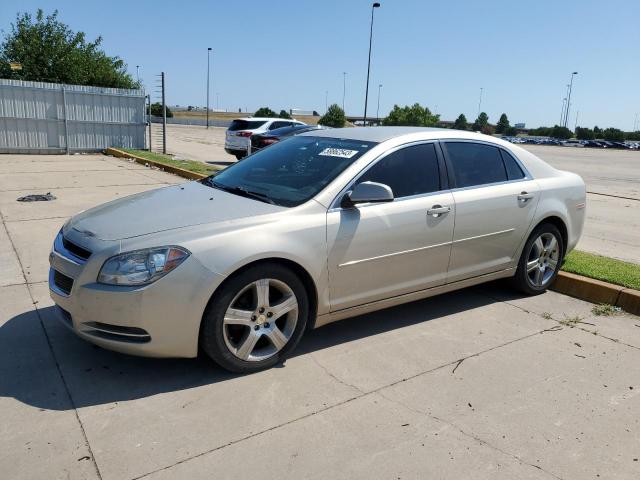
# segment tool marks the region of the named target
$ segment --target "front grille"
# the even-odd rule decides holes
[[[74,280],[71,278],[59,272],[54,270],[54,274],[53,279],[55,286],[65,294],[69,295],[73,286]]]
[[[77,257],[86,260],[91,256],[91,252],[88,250],[75,244],[63,237],[62,241],[64,248],[70,252]]]

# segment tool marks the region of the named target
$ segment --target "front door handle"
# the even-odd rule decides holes
[[[429,209],[427,211],[427,215],[437,218],[450,212],[451,210],[452,209],[448,206],[444,206],[436,204]]]
[[[525,191],[524,191],[519,194],[517,199],[523,203],[527,203],[526,202],[534,197],[534,195],[529,193]]]

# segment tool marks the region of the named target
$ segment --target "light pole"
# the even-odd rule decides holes
[[[478,118],[481,112],[481,108],[483,92],[483,88],[481,86],[480,91],[479,99],[478,112]]]
[[[346,78],[347,72],[343,72],[343,94],[342,105],[343,113],[345,110],[345,106],[346,88]]]
[[[209,47],[207,49],[207,81],[206,104],[206,127],[208,130],[209,126],[209,106],[210,84],[210,54],[213,48]]]
[[[378,88],[378,94],[377,105],[376,118],[379,123],[379,115],[380,99],[381,89],[383,85],[379,83]]]
[[[577,110],[576,113],[574,128],[574,133],[577,127],[579,115],[579,110]]]
[[[373,21],[375,8],[379,8],[381,5],[377,2],[372,4],[371,14],[370,35],[369,51],[368,58],[367,79],[366,83],[365,104],[364,108],[363,125],[366,126],[367,116],[368,92],[369,86],[370,68],[372,41]]]
[[[564,117],[566,106],[566,96],[563,100],[561,112],[561,115],[559,125],[562,126],[564,122]]]
[[[328,91],[329,90],[325,91],[325,113],[327,112],[328,108]]]
[[[566,128],[567,127],[570,110],[571,101],[571,97],[573,80],[574,76],[578,74],[577,70],[576,72],[572,72],[568,91],[567,102],[566,110],[565,121],[564,127]]]
[[[138,65],[136,65],[136,70],[137,80],[138,84],[140,84],[140,80],[139,71],[140,66]]]

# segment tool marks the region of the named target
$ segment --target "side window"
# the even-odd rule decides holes
[[[504,150],[500,150],[505,166],[507,174],[509,180],[516,180],[521,179],[525,177],[524,173],[513,156]]]
[[[499,182],[507,180],[507,175],[503,161],[498,148],[491,146],[477,143],[465,142],[447,142],[444,144],[448,155],[449,166],[454,180],[455,187],[460,188]]]
[[[269,130],[274,130],[282,127],[285,126],[284,122],[279,121],[275,121],[270,125]]]
[[[388,185],[392,190],[395,198],[434,192],[440,190],[440,182],[438,160],[434,144],[422,144],[403,148],[390,154],[378,162],[360,177],[359,182],[371,181]]]

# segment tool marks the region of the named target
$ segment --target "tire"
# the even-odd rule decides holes
[[[515,287],[520,291],[528,295],[535,295],[545,292],[555,279],[563,261],[565,251],[565,247],[561,233],[556,226],[550,223],[543,223],[536,227],[528,239],[523,249],[513,281]]]
[[[247,154],[237,153],[236,152],[235,156],[238,161],[243,159],[246,155]]]
[[[269,368],[284,360],[299,342],[305,330],[309,314],[308,296],[305,287],[299,278],[288,268],[276,263],[264,263],[249,268],[227,279],[213,295],[204,314],[200,332],[200,344],[203,351],[222,368],[235,373],[251,373]],[[260,300],[266,296],[270,299],[266,302]]]

